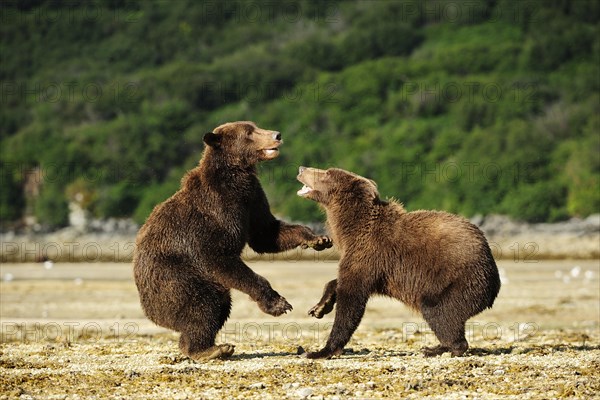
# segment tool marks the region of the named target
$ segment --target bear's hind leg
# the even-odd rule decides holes
[[[316,305],[309,310],[308,314],[316,318],[322,318],[326,314],[330,313],[333,309],[336,302],[337,278],[327,283],[324,289],[322,297]]]
[[[439,304],[433,307],[427,306],[422,306],[422,313],[424,318],[440,342],[438,346],[423,348],[423,352],[426,357],[430,357],[440,355],[446,352],[450,352],[454,356],[460,356],[466,352],[469,347],[465,337],[465,326],[466,320],[455,314],[456,310],[446,310]]]
[[[180,329],[181,335],[179,344],[181,352],[192,359],[198,361],[203,361],[218,358],[227,358],[233,354],[235,346],[227,343],[218,345],[215,345],[215,338],[227,319],[229,315],[231,307],[231,299],[229,291],[215,290],[209,287],[203,287],[203,301],[199,304],[194,304],[190,301],[190,309],[186,314],[192,317],[185,321],[185,326]]]

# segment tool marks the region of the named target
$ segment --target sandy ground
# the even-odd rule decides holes
[[[319,260],[290,262],[254,262],[249,264],[261,274],[295,307],[293,313],[277,318],[263,314],[246,295],[235,291],[232,315],[216,341],[236,344],[236,352],[230,360],[195,363],[179,355],[176,334],[157,327],[143,317],[129,264],[4,264],[0,266],[0,340],[0,398],[38,399],[119,398],[161,399],[170,398],[319,398],[323,399],[368,398],[464,398],[497,399],[600,398],[600,260],[582,261],[498,262],[504,284],[494,308],[474,317],[466,327],[471,348],[465,357],[423,358],[420,348],[435,343],[435,339],[421,318],[397,301],[376,297],[370,301],[364,320],[343,355],[337,359],[312,361],[297,355],[298,347],[313,351],[325,343],[335,312],[321,320],[312,319],[305,313],[319,298],[324,284],[335,276],[336,261]]]

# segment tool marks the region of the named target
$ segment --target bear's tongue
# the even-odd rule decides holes
[[[299,196],[303,196],[311,192],[312,190],[311,188],[306,185],[304,185],[301,189],[297,191],[297,193]]]

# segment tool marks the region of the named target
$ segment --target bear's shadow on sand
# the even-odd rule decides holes
[[[465,356],[487,356],[511,354],[515,347],[513,346],[509,346],[505,347],[487,348],[483,348],[473,347],[468,349]]]
[[[465,355],[468,356],[493,356],[510,354],[517,355],[544,355],[563,352],[582,352],[596,350],[600,349],[600,345],[578,344],[566,343],[558,344],[536,345],[534,344],[523,347],[511,345],[503,347],[489,348],[470,348]]]
[[[296,357],[299,355],[294,352],[260,352],[256,353],[246,353],[234,354],[226,359],[230,361],[240,361],[258,359],[262,359],[274,357]]]
[[[486,348],[472,347],[466,352],[464,356],[454,357],[452,358],[484,357],[491,356],[512,355],[543,355],[558,352],[575,351],[580,352],[596,350],[600,350],[600,345],[591,345],[555,344],[553,345],[533,345],[525,347],[519,347],[512,345],[502,347]],[[381,358],[410,357],[419,356],[424,357],[421,351],[386,351],[384,355],[374,355],[372,351],[368,349],[355,350],[351,349],[346,349],[341,357],[335,357],[332,359],[355,359],[368,357],[374,361]],[[233,361],[247,361],[261,359],[267,359],[276,357],[295,358],[300,358],[305,359],[305,353],[301,354],[297,352],[270,352],[256,352],[235,354],[225,359],[217,360],[222,362]],[[186,362],[197,363],[182,356],[176,360],[172,360],[169,364]]]

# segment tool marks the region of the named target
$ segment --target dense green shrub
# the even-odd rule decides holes
[[[468,215],[500,212],[531,221],[554,220],[600,212],[600,182],[598,97],[600,92],[600,3],[596,1],[536,0],[385,1],[281,2],[258,0],[250,2],[160,2],[114,1],[87,6],[60,2],[10,2],[2,5],[0,83],[0,221],[16,221],[28,212],[45,225],[64,226],[74,193],[86,192],[82,207],[98,218],[131,216],[142,223],[153,207],[176,191],[182,174],[197,162],[203,149],[202,134],[225,121],[248,119],[283,133],[285,143],[279,158],[260,167],[261,177],[276,214],[297,220],[322,219],[317,206],[294,195],[299,186],[295,179],[298,166],[343,167],[377,180],[382,196],[395,196],[409,208],[439,208]],[[24,175],[35,167],[47,174],[38,197],[23,194]]]
[[[39,197],[36,200],[34,206],[34,214],[37,218],[37,221],[44,226],[59,227],[68,225],[69,208],[63,188],[64,187],[57,182],[50,182],[44,184],[41,189]]]
[[[179,188],[179,179],[171,178],[163,183],[150,186],[146,188],[142,197],[138,203],[132,203],[136,205],[136,207],[133,211],[132,215],[135,221],[141,224],[145,222],[150,213],[155,206],[165,200],[176,192]]]
[[[540,182],[528,185],[520,185],[507,193],[498,209],[499,211],[511,216],[533,222],[553,222],[564,218],[566,214],[563,209],[565,202],[566,192],[564,188],[554,182],[545,182]]]
[[[569,214],[582,217],[593,213],[597,213],[600,209],[600,138],[595,134],[579,142],[565,143],[569,154],[564,166],[564,182],[568,189],[568,195],[566,203],[566,208]],[[598,129],[597,121],[594,128]]]
[[[128,217],[133,214],[140,199],[140,188],[132,185],[128,182],[121,182],[111,186],[99,188],[97,197],[91,208],[95,216],[103,218],[110,217]]]
[[[18,220],[24,207],[24,198],[21,177],[21,169],[19,165],[8,163],[0,163],[0,182],[1,186],[0,195],[0,221],[5,222]]]
[[[421,42],[422,38],[418,31],[406,24],[390,21],[376,22],[367,29],[359,29],[351,31],[341,42],[338,51],[341,55],[344,65],[351,65],[364,60],[368,60],[386,56],[399,56],[408,54]]]

